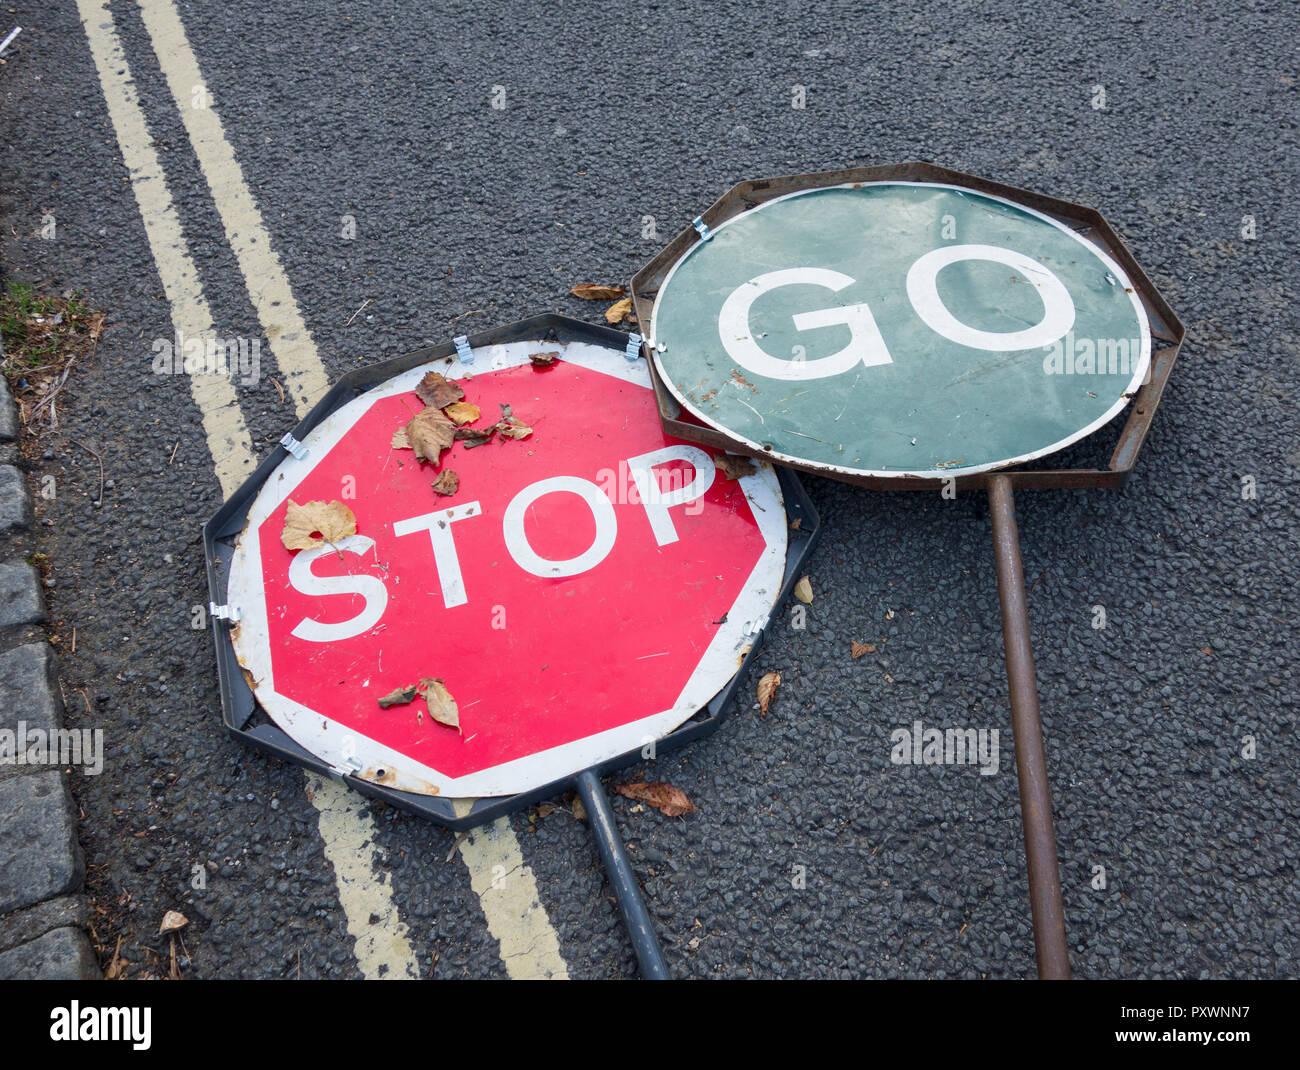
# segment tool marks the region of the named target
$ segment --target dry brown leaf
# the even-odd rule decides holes
[[[574,296],[587,300],[614,300],[622,297],[625,291],[623,287],[588,283],[575,286],[570,292]]]
[[[464,442],[464,449],[471,449],[489,442],[495,434],[497,429],[496,425],[486,428],[478,429],[467,427],[457,428],[454,435],[455,440]]]
[[[572,813],[574,818],[579,821],[587,822],[588,818],[587,812],[581,799],[575,796],[572,805]]]
[[[480,410],[478,406],[468,402],[455,402],[444,407],[442,411],[455,425],[459,426],[470,423],[479,418]]]
[[[415,393],[426,406],[441,408],[464,398],[464,391],[456,381],[448,379],[439,373],[432,371],[425,375],[415,389]]]
[[[413,701],[417,693],[417,686],[413,684],[403,687],[399,687],[377,700],[380,707],[386,709],[392,706],[408,704]]]
[[[616,784],[611,789],[616,793],[630,799],[644,802],[670,817],[682,816],[698,809],[680,789],[664,782],[652,782],[639,781]]]
[[[413,447],[407,434],[405,425],[394,432],[391,441],[391,447],[395,449],[412,449]]]
[[[448,469],[442,471],[436,480],[431,484],[433,491],[437,494],[447,496],[454,495],[459,490],[459,476],[455,471]]]
[[[549,803],[543,802],[537,806],[537,814],[539,819],[544,819],[561,808]]]
[[[813,593],[809,577],[804,575],[795,585],[793,591],[794,595],[800,602],[810,605],[813,601]]]
[[[876,649],[875,645],[859,642],[854,639],[851,643],[851,655],[855,660],[869,653],[874,653]]]
[[[281,536],[282,543],[288,550],[310,550],[318,548],[327,543],[332,544],[357,532],[356,518],[351,509],[337,501],[313,501],[301,506],[289,499]]]
[[[718,454],[713,457],[715,466],[727,479],[736,480],[756,472],[757,468],[753,461],[747,457],[725,454]]]
[[[433,678],[422,678],[418,686],[419,693],[426,701],[432,718],[439,723],[460,730],[457,704],[441,680]]]
[[[605,313],[606,322],[612,325],[619,323],[631,314],[631,297],[625,297],[609,307]]]
[[[534,367],[548,367],[556,363],[560,355],[558,351],[549,351],[530,355],[530,361]]]
[[[188,919],[178,911],[168,910],[164,915],[158,934],[163,934],[178,931],[188,925]]]
[[[790,530],[800,530],[802,525],[802,517],[796,517],[790,522],[788,526]]]
[[[119,980],[124,978],[126,961],[120,954],[123,938],[119,936],[111,959],[108,965],[104,976],[105,980]]]
[[[455,432],[455,425],[440,409],[430,406],[414,417],[405,426],[405,431],[418,460],[437,464],[442,451],[453,444]]]
[[[778,688],[782,681],[779,672],[769,672],[760,679],[757,689],[757,696],[760,706],[761,716],[765,716]]]
[[[532,434],[532,428],[513,416],[506,416],[495,425],[495,430],[504,436],[513,439],[523,439]]]

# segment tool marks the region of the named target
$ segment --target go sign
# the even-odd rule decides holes
[[[1122,410],[1149,372],[1150,329],[1143,306],[1125,272],[1106,253],[1055,219],[1013,202],[957,186],[906,182],[872,182],[803,191],[774,199],[724,222],[673,266],[656,297],[651,330],[657,371],[671,393],[696,417],[778,461],[810,463],[849,476],[947,477],[981,472],[1042,456],[1090,434]]]

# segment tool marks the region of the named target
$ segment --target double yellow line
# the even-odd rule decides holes
[[[206,85],[172,0],[138,0],[142,18],[237,260],[249,295],[300,419],[329,386],[324,368],[214,106],[194,106],[196,89]],[[171,198],[162,165],[154,149],[115,24],[104,0],[78,0],[78,7],[153,256],[169,302],[174,329],[185,338],[214,337],[212,316]],[[373,978],[420,977],[420,970],[404,924],[399,918],[374,820],[364,800],[328,779],[309,774],[306,792],[317,810],[325,854],[334,867],[339,896],[362,975]],[[556,935],[539,900],[535,879],[507,820],[503,819],[465,839],[460,852],[508,972],[514,977],[568,977]],[[222,495],[229,496],[255,468],[256,457],[231,379],[200,373],[189,378]]]

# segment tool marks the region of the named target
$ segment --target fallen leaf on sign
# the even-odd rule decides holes
[[[386,709],[396,705],[404,705],[413,701],[417,693],[417,686],[413,684],[403,687],[399,687],[377,700],[380,707]]]
[[[441,472],[437,479],[431,484],[433,491],[437,494],[447,496],[453,495],[459,490],[459,475],[454,471],[449,469]]]
[[[536,367],[547,367],[553,365],[557,360],[559,356],[559,351],[552,351],[548,352],[540,353],[529,355],[530,362]]]
[[[443,450],[451,446],[454,440],[455,426],[440,409],[430,406],[410,420],[405,426],[406,434],[414,449],[417,460],[437,463]]]
[[[680,789],[664,782],[652,782],[639,781],[616,784],[611,789],[616,793],[630,799],[646,803],[670,817],[682,816],[697,809]]]
[[[813,601],[813,593],[809,577],[804,575],[794,586],[793,593],[798,600],[805,604],[811,604]]]
[[[356,533],[357,529],[355,516],[350,508],[337,501],[313,501],[301,506],[290,500],[287,507],[284,526],[281,535],[282,544],[289,550],[309,550],[318,548],[326,543],[332,544],[343,538]]]
[[[464,427],[457,428],[454,434],[455,440],[464,442],[466,450],[482,445],[491,440],[497,429],[496,425],[487,428],[479,429]]]
[[[174,932],[178,931],[188,925],[188,919],[182,914],[177,911],[170,910],[165,913],[159,930],[159,934]]]
[[[504,436],[516,440],[525,438],[532,434],[532,428],[516,418],[512,416],[507,415],[495,425],[495,429]]]
[[[727,479],[736,480],[756,472],[757,468],[753,461],[747,457],[725,454],[720,454],[713,457],[715,466]]]
[[[614,300],[622,297],[625,291],[622,287],[588,283],[575,286],[570,292],[574,296],[587,300]]]
[[[612,325],[617,324],[631,314],[631,297],[625,297],[618,301],[607,309],[605,313],[606,322]]]
[[[459,426],[470,423],[479,418],[480,410],[478,406],[468,402],[454,402],[444,407],[442,411],[455,425]]]
[[[440,408],[464,398],[464,391],[457,382],[448,379],[437,372],[430,371],[425,375],[415,389],[417,396],[428,406]]]
[[[875,645],[863,643],[856,641],[851,641],[851,654],[854,659],[860,658],[862,656],[869,653],[874,653],[876,649]]]
[[[413,447],[406,432],[405,425],[395,431],[391,440],[391,447],[395,449],[412,449]]]
[[[419,694],[426,700],[432,718],[439,723],[460,730],[457,704],[441,680],[433,678],[423,678],[418,685]]]
[[[760,706],[761,716],[765,716],[774,697],[776,691],[782,681],[779,672],[769,672],[760,679],[757,688],[757,696]]]

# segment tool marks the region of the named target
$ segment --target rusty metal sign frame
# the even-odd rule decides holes
[[[724,222],[769,201],[796,192],[829,186],[882,181],[952,184],[1015,201],[1054,218],[1104,250],[1129,275],[1149,319],[1152,338],[1151,374],[1132,400],[1118,439],[1105,468],[1052,468],[1049,461],[953,478],[957,490],[987,489],[992,475],[1008,478],[1015,489],[1123,487],[1131,475],[1185,335],[1184,326],[1133,257],[1116,232],[1095,209],[916,160],[900,164],[862,167],[742,182],[733,186],[700,217],[707,228],[716,228]],[[664,385],[644,340],[642,344],[665,430],[679,438],[732,452],[766,458],[765,454],[688,416]],[[638,323],[650,325],[656,297],[672,266],[704,238],[694,227],[686,227],[632,278],[631,295]],[[935,479],[844,475],[813,463],[792,463],[787,467],[877,490],[934,490]]]
[[[989,499],[1038,974],[1043,979],[1067,979],[1071,974],[1050,793],[1014,501],[1014,489],[1122,488],[1130,477],[1185,336],[1185,328],[1111,226],[1095,209],[920,161],[745,181],[731,188],[633,277],[630,290],[638,323],[651,325],[656,298],[674,266],[722,223],[777,198],[809,190],[871,182],[911,182],[960,186],[1024,205],[1050,217],[1099,247],[1124,269],[1148,317],[1152,344],[1150,376],[1135,394],[1105,468],[1052,468],[1049,455],[1026,464],[948,478],[957,489],[986,491]],[[767,454],[686,414],[662,382],[652,352],[653,338],[642,342],[665,431],[682,439],[759,458]],[[945,477],[888,477],[854,474],[806,461],[781,458],[781,465],[874,490],[933,492]],[[1081,441],[1096,439],[1099,430]]]

